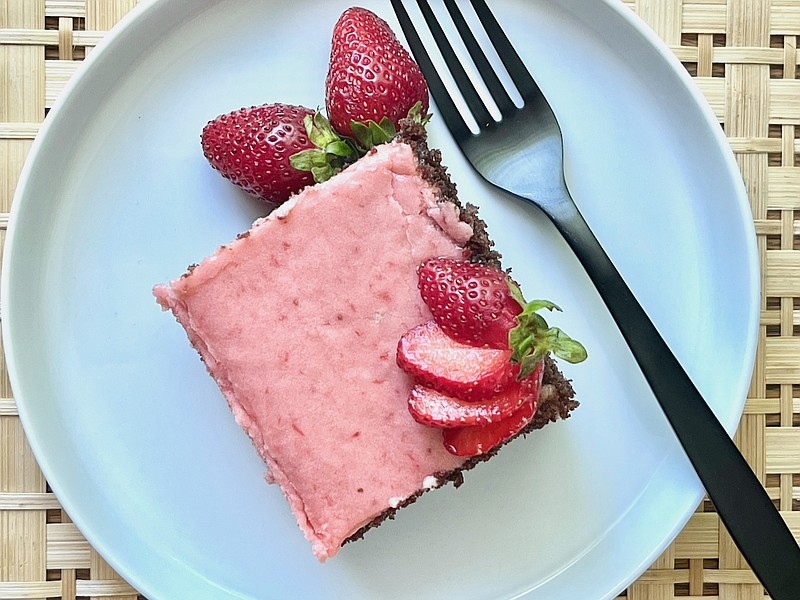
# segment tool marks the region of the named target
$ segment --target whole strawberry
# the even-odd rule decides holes
[[[472,345],[503,349],[509,348],[508,332],[518,324],[516,318],[524,309],[512,296],[509,287],[510,280],[506,273],[486,265],[443,258],[434,258],[423,262],[418,269],[418,283],[422,299],[430,309],[438,325],[454,339]]]
[[[329,119],[334,129],[342,135],[355,137],[363,147],[368,148],[393,136],[399,120],[407,116],[415,105],[420,104],[416,111],[425,116],[429,106],[427,85],[417,64],[397,39],[387,23],[369,10],[357,7],[346,10],[340,17],[333,30],[329,69],[326,80],[326,106]],[[362,125],[351,128],[352,121]]]
[[[530,374],[549,352],[569,362],[581,362],[587,357],[585,348],[556,327],[549,327],[544,318],[538,313],[541,309],[560,310],[555,304],[546,300],[526,301],[519,288],[506,273],[492,267],[467,261],[442,258],[434,258],[423,262],[418,269],[418,281],[421,297],[430,310],[438,326],[453,339],[469,345],[511,350],[510,363],[520,366],[518,378],[523,378]]]
[[[201,134],[202,149],[211,166],[244,191],[266,202],[278,205],[306,186],[329,178],[351,152],[351,148],[334,133],[323,116],[305,107],[276,103],[241,109],[218,117],[207,124]]]

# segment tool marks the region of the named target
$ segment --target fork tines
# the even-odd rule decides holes
[[[392,5],[408,43],[428,83],[429,89],[448,127],[456,138],[463,138],[472,134],[437,71],[410,17],[401,0],[392,0]],[[443,59],[468,109],[481,128],[491,125],[495,120],[473,84],[427,0],[416,0],[421,12]],[[476,38],[455,0],[443,0],[448,12],[476,69],[503,118],[507,118],[519,110],[501,81]],[[523,99],[535,97],[540,94],[538,87],[484,0],[470,0],[476,15],[515,86]]]

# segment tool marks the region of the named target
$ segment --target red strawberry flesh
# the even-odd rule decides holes
[[[218,117],[206,125],[201,136],[203,152],[214,169],[249,194],[267,202],[278,204],[288,199],[290,195],[315,182],[312,173],[293,168],[288,161],[290,156],[304,150],[315,149],[314,144],[308,139],[303,121],[306,116],[314,114],[312,110],[301,106],[278,104],[267,104],[260,106],[241,109]]]
[[[414,377],[417,382],[446,394],[465,400],[479,400],[503,391],[514,382],[519,372],[519,367],[510,363],[511,350],[480,348],[459,342],[449,336],[432,320],[410,330],[399,340],[397,352],[397,363],[405,371]]]
[[[524,402],[533,402],[536,396],[530,396],[518,383],[508,389],[484,400],[472,402],[459,399],[420,385],[414,386],[409,396],[409,410],[413,418],[422,425],[441,428],[462,428],[470,426],[483,426],[502,421],[516,412]]]
[[[517,324],[516,316],[522,312],[522,307],[510,294],[507,274],[490,266],[442,258],[435,258],[424,262],[418,269],[419,287],[422,298],[431,311],[436,322],[451,337],[466,344],[502,349],[509,349],[508,334]]]
[[[451,453],[458,456],[475,456],[487,453],[493,448],[520,431],[532,418],[535,413],[536,407],[536,402],[526,402],[512,415],[500,421],[484,426],[465,427],[448,429],[443,430],[443,442],[446,449]]]
[[[387,23],[369,10],[357,7],[346,10],[340,17],[333,30],[329,69],[326,81],[326,106],[330,123],[342,135],[353,135],[350,125],[351,120],[364,123],[371,119],[377,123],[385,116],[396,125],[418,101],[422,103],[422,115],[427,113],[429,106],[427,86],[418,66],[408,52],[400,43]]]
[[[531,420],[535,414],[538,404],[538,398],[543,370],[541,363],[534,372],[521,383],[529,388],[525,395],[527,399],[520,407],[509,416],[503,419],[489,424],[443,429],[443,442],[446,449],[453,454],[459,456],[474,456],[484,454],[521,431]]]

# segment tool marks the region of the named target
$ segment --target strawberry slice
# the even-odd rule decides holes
[[[462,400],[473,401],[491,396],[504,390],[514,381],[519,373],[519,365],[510,364],[511,350],[480,348],[456,341],[447,334],[432,320],[410,330],[400,338],[397,350],[397,364],[405,371],[414,377],[417,381],[446,395],[455,396]]]
[[[487,399],[475,402],[466,401],[442,393],[421,385],[415,385],[410,392],[408,404],[409,412],[418,423],[429,426],[446,429],[488,425],[502,421],[512,415],[525,403],[535,401],[536,395],[530,396],[521,384],[517,384]]]
[[[529,423],[536,411],[536,402],[528,402],[524,403],[519,409],[510,416],[500,421],[482,426],[452,428],[443,430],[443,439],[445,448],[451,453],[458,456],[476,456],[485,453],[520,431],[523,427]]]
[[[532,374],[521,382],[522,386],[527,387],[530,393],[525,393],[526,401],[509,416],[499,421],[495,421],[488,424],[444,429],[443,434],[444,447],[451,453],[458,456],[474,456],[486,453],[523,429],[532,420],[538,405],[538,398],[543,370],[540,364]]]

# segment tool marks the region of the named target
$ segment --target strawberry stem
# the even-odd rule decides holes
[[[329,179],[343,168],[347,161],[357,159],[359,155],[355,147],[336,133],[329,122],[318,109],[314,115],[307,115],[303,120],[309,140],[318,148],[305,150],[290,156],[289,160],[292,167],[298,170],[311,172],[316,183],[320,183]]]
[[[587,358],[586,348],[579,342],[571,338],[559,328],[549,326],[546,321],[538,312],[542,309],[562,311],[557,305],[547,300],[537,300],[526,302],[518,286],[508,278],[510,294],[524,310],[516,317],[518,325],[509,331],[509,345],[512,350],[511,363],[520,365],[519,381],[532,373],[547,354],[551,353],[570,363],[579,363]]]
[[[318,109],[314,115],[305,116],[304,123],[309,140],[318,148],[301,151],[289,157],[290,165],[297,170],[311,172],[316,183],[324,182],[343,169],[346,164],[359,159],[375,146],[391,141],[397,134],[397,129],[390,119],[383,117],[379,123],[369,119],[366,123],[351,121],[351,128],[355,138],[339,135],[325,116]],[[426,125],[430,119],[430,114],[422,115],[422,103],[418,101],[408,112],[408,118],[415,123]]]

